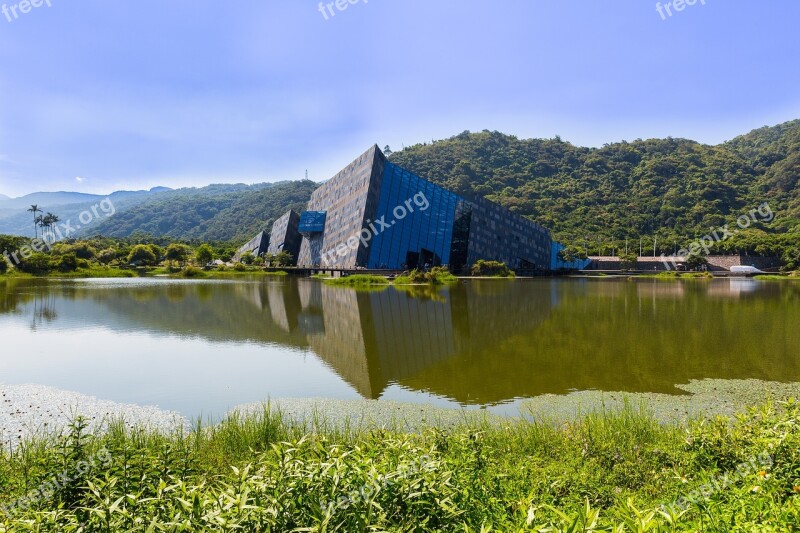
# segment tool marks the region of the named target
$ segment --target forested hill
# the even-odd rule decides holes
[[[390,156],[392,161],[420,175],[465,195],[482,195],[550,227],[558,237],[568,241],[583,241],[586,235],[620,239],[657,236],[664,241],[704,235],[717,226],[736,221],[736,217],[765,202],[779,214],[775,222],[764,230],[778,232],[800,228],[800,124],[799,120],[773,127],[760,129],[718,146],[703,145],[690,140],[669,138],[616,143],[595,149],[575,146],[559,138],[523,140],[496,132],[463,133],[446,140],[409,147]]]
[[[91,228],[91,233],[114,237],[126,237],[138,232],[156,236],[205,241],[224,241],[245,242],[260,231],[270,231],[273,221],[290,209],[303,210],[317,184],[308,180],[250,185],[216,185],[200,188],[181,189],[162,193],[140,204],[117,212],[114,216]]]

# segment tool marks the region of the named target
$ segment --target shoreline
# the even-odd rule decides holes
[[[80,393],[37,384],[27,384],[13,385],[1,384],[0,390],[0,444],[5,451],[16,449],[19,445],[32,439],[54,437],[61,435],[68,427],[70,422],[78,416],[84,417],[88,423],[88,432],[103,432],[110,422],[121,419],[131,427],[142,427],[156,430],[160,432],[170,432],[180,428],[189,429],[189,421],[179,413],[161,409],[157,407],[115,402]]]
[[[437,407],[430,404],[366,399],[347,400],[316,398],[279,398],[239,405],[231,409],[212,425],[217,425],[227,419],[258,414],[268,407],[295,422],[315,427],[362,429],[389,427],[402,432],[415,433],[429,427],[443,428],[472,423],[508,424],[524,419],[545,423],[562,424],[599,412],[619,412],[630,407],[651,415],[661,423],[684,425],[694,419],[731,418],[751,407],[761,405],[770,400],[781,401],[800,397],[800,383],[768,382],[754,379],[742,380],[703,379],[675,386],[682,394],[578,391],[563,395],[550,394],[519,400],[519,412],[515,415],[503,415],[480,409]],[[43,385],[0,385],[0,445],[8,452],[29,439],[58,436],[78,414],[87,420],[90,432],[103,432],[110,422],[123,419],[128,427],[144,428],[163,433],[192,429],[193,421],[180,413],[153,406],[120,403]]]

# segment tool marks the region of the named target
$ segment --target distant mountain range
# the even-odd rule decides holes
[[[463,196],[484,196],[552,229],[556,237],[567,242],[582,242],[588,238],[620,239],[658,236],[658,241],[696,237],[728,222],[767,201],[777,216],[766,232],[800,232],[800,119],[771,127],[762,128],[715,146],[674,138],[624,141],[597,148],[580,147],[559,139],[522,139],[497,132],[465,132],[445,140],[412,146],[389,156],[392,161]],[[306,180],[250,185],[220,185],[173,190],[158,187],[149,191],[121,191],[110,195],[117,214],[91,223],[81,232],[123,237],[139,232],[182,239],[244,242],[260,231],[270,230],[273,220],[290,208],[303,210],[317,184]],[[0,234],[34,235],[32,215],[25,210],[33,203],[65,220],[75,220],[80,212],[106,197],[67,192],[37,193],[16,199],[0,198]],[[343,153],[342,166],[350,160]]]
[[[27,211],[32,205],[37,205],[43,213],[52,212],[65,222],[69,220],[77,224],[79,214],[109,197],[116,210],[123,209],[136,205],[170,189],[162,187],[158,187],[147,191],[121,191],[108,195],[100,195],[72,192],[40,192],[29,194],[18,198],[0,197],[0,233],[29,236],[34,236],[33,214]]]
[[[17,198],[11,198],[4,195],[0,195],[0,209],[26,209],[35,204],[40,205],[61,206],[65,205],[82,204],[97,202],[109,196],[83,193],[60,191],[62,192],[41,192],[33,193]],[[146,191],[121,191],[115,192],[111,195],[115,198],[136,197],[142,197],[151,194],[173,190],[166,187],[156,187]]]
[[[260,231],[271,229],[272,222],[289,208],[303,209],[313,191],[318,185],[308,181],[264,183],[254,185],[236,184],[212,185],[200,188],[186,188],[174,190],[164,187],[157,187],[147,191],[118,191],[106,196],[71,192],[40,192],[13,199],[0,199],[0,233],[33,237],[34,233],[33,214],[27,211],[31,205],[37,205],[44,213],[51,212],[59,216],[62,222],[71,221],[73,227],[79,225],[79,215],[108,198],[113,205],[113,215],[109,216],[98,208],[99,217],[92,216],[89,224],[82,224],[75,236],[102,234],[115,237],[126,237],[138,232],[180,239],[207,241],[245,241]]]

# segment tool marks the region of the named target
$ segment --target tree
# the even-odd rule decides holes
[[[157,259],[151,248],[149,246],[140,244],[133,247],[127,258],[129,263],[147,266],[156,265]]]
[[[78,269],[78,259],[74,253],[69,253],[62,256],[58,262],[58,270],[62,272],[72,272]]]
[[[784,264],[784,268],[791,271],[800,269],[800,247],[792,247],[786,249],[783,254],[781,258]]]
[[[214,252],[210,245],[206,244],[203,244],[196,250],[195,255],[197,262],[201,265],[206,265],[214,260]]]
[[[81,241],[71,245],[61,245],[61,254],[74,253],[77,259],[92,260],[97,254],[96,250],[89,242]],[[55,252],[55,247],[53,249]]]
[[[51,242],[55,241],[55,237],[53,233],[52,234],[52,229],[60,219],[58,216],[48,211],[44,216],[39,216],[36,220],[43,230],[42,235],[43,239],[47,229],[49,234],[53,237]]]
[[[0,274],[4,274],[8,271],[9,267],[8,263],[4,257],[0,256]]]
[[[48,212],[45,217],[47,220],[47,225],[49,229],[54,241],[55,241],[55,234],[53,233],[53,229],[60,220],[58,216],[52,213]]]
[[[688,269],[695,270],[703,266],[708,264],[708,260],[703,255],[699,254],[690,254],[686,259],[685,263]]]
[[[240,262],[243,264],[248,265],[252,265],[254,262],[255,258],[251,251],[249,251],[244,253],[241,257]]]
[[[233,257],[236,254],[237,250],[231,246],[218,246],[214,251],[216,257],[225,262],[230,261]]]
[[[30,206],[30,207],[27,211],[32,213],[33,215],[35,233],[35,237],[38,238],[38,224],[37,219],[38,221],[37,213],[42,212],[36,204],[34,204]]]
[[[35,253],[27,258],[23,258],[17,265],[17,269],[23,272],[36,275],[45,275],[53,269],[50,258],[48,255],[41,253]]]
[[[155,256],[156,258],[156,263],[160,262],[162,258],[164,255],[164,251],[158,245],[154,244],[150,244],[148,245]]]
[[[173,243],[168,246],[165,253],[165,258],[169,261],[175,261],[182,264],[185,262],[189,254],[189,250],[186,246],[181,244]]]
[[[505,263],[497,261],[491,261],[479,260],[471,267],[471,275],[478,277],[513,277],[514,273],[509,269]]]
[[[291,266],[293,261],[293,255],[287,251],[282,251],[275,255],[273,263],[278,267],[282,267]]]
[[[574,255],[569,247],[566,247],[558,252],[558,259],[563,262],[568,263],[572,263],[575,259]]]
[[[620,266],[622,270],[636,270],[638,265],[638,257],[634,252],[629,252],[624,254],[620,254],[619,258],[620,262]]]
[[[117,251],[113,248],[108,248],[98,253],[97,258],[100,263],[104,265],[108,265],[117,258]]]

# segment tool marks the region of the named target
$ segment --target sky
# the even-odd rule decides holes
[[[231,182],[253,183],[294,179],[326,180],[374,143],[396,149],[469,131],[496,130],[523,138],[559,136],[577,145],[597,146],[622,140],[674,136],[715,144],[757,128],[800,118],[800,31],[800,2],[793,0],[697,0],[692,6],[646,0],[353,0],[322,4],[313,0],[35,0],[36,8],[22,0],[0,0],[0,137],[0,193],[14,197],[37,191],[66,190],[101,194],[161,186],[179,187]]]

